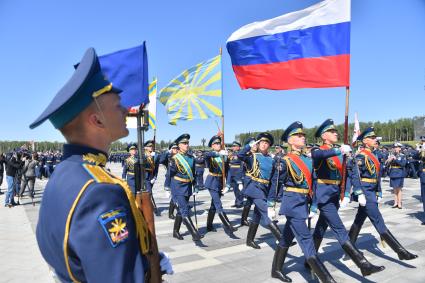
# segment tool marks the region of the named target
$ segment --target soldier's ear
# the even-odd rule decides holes
[[[105,124],[103,120],[102,122],[102,115],[100,115],[96,113],[91,113],[90,115],[89,113],[88,120],[90,125],[100,128],[105,128]]]

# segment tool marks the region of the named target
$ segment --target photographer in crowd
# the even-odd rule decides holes
[[[35,173],[35,169],[38,163],[38,156],[35,152],[30,155],[28,153],[28,157],[25,157],[25,161],[23,168],[23,174],[21,188],[19,194],[20,197],[22,197],[24,192],[26,188],[28,185],[30,197],[34,199],[34,190],[36,174]]]
[[[14,200],[14,196],[19,192],[19,188],[20,180],[17,178],[20,178],[21,172],[20,172],[24,164],[21,161],[21,153],[14,152],[10,158],[6,158],[6,177],[8,188],[6,194],[5,202],[5,206],[11,207],[18,204]]]

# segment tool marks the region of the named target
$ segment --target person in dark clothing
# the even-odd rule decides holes
[[[18,172],[22,167],[22,165],[20,159],[21,158],[20,154],[16,153],[14,153],[12,157],[10,159],[6,159],[6,178],[8,186],[8,189],[6,195],[5,202],[5,206],[12,207],[12,206],[18,204],[14,202],[14,198],[16,190],[17,185],[18,183],[16,179]]]
[[[2,182],[3,184],[3,180],[5,165],[6,163],[4,154],[2,153],[0,153],[0,186],[1,188]],[[3,192],[2,193],[0,188],[0,196],[1,194],[5,194]]]
[[[33,153],[29,158],[25,160],[24,166],[22,172],[23,173],[22,180],[21,188],[19,194],[21,198],[27,186],[28,185],[30,197],[34,199],[34,189],[36,176],[35,171],[36,166],[38,162],[38,160],[37,162],[38,157],[37,153]]]

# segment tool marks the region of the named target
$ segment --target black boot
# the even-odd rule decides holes
[[[154,211],[155,215],[159,217],[160,215],[161,217],[161,214],[158,208],[156,207],[155,206]]]
[[[367,276],[371,274],[379,272],[385,269],[385,267],[383,266],[376,266],[370,263],[358,249],[349,241],[348,241],[342,245],[342,247],[346,253],[360,269],[363,276]]]
[[[400,260],[411,260],[417,258],[418,256],[411,253],[406,250],[395,238],[388,229],[387,231],[381,234],[381,236],[390,247],[397,253]]]
[[[259,224],[258,224],[251,222],[249,225],[249,226],[246,243],[247,245],[255,249],[260,249],[260,246],[255,243],[254,240]]]
[[[314,256],[313,256],[309,258],[308,257],[307,261],[311,268],[314,272],[319,278],[321,282],[326,283],[336,283],[336,282],[333,278],[329,272],[326,268],[324,264],[320,261],[318,257]]]
[[[174,213],[175,205],[173,201],[171,199],[169,206],[168,215],[169,219],[175,219]]]
[[[193,241],[198,241],[203,237],[195,227],[190,217],[185,217],[184,216],[183,221],[186,226],[188,230],[192,236]]]
[[[173,230],[173,237],[179,239],[179,240],[183,240],[183,238],[179,232],[181,226],[182,220],[182,219],[181,215],[177,215],[175,218]]]
[[[361,226],[360,228],[357,224],[353,223],[350,229],[349,233],[349,237],[352,244],[355,244],[359,234]]]
[[[282,273],[282,270],[287,253],[289,248],[287,247],[282,247],[278,245],[275,251],[272,265],[272,269],[271,274],[272,278],[277,278],[284,282],[292,282],[291,278],[290,278]]]
[[[246,205],[246,206],[243,207],[241,219],[241,226],[249,226],[248,217],[251,206]]]
[[[233,227],[226,215],[225,212],[221,212],[223,213],[219,213],[219,215],[220,219],[227,230],[231,233],[235,232],[237,229]]]
[[[320,247],[321,243],[323,239],[324,238],[318,238],[313,236],[313,240],[316,252],[317,252]],[[305,268],[310,269],[310,265],[308,263],[306,259],[304,263]]]
[[[214,229],[213,224],[213,220],[215,215],[215,211],[214,211],[210,209],[208,212],[207,221],[207,231],[210,232],[216,232],[216,229]]]
[[[278,242],[282,237],[282,235],[280,230],[278,226],[275,222],[271,222],[271,223],[268,227],[272,233],[273,235],[277,240]]]

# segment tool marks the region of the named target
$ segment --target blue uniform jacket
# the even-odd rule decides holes
[[[389,164],[389,169],[388,176],[391,178],[404,178],[405,176],[405,167],[407,163],[407,160],[405,155],[401,153],[396,156],[396,159],[392,160]]]
[[[342,177],[334,162],[334,161],[330,158],[336,156],[339,160],[342,165],[342,156],[341,151],[337,148],[322,149],[318,147],[312,149],[311,153],[313,161],[313,166],[315,170],[315,173],[317,180],[314,193],[314,204],[323,204],[329,202],[330,199],[335,199],[335,197],[339,198],[340,193],[340,189],[339,182],[341,182]]]
[[[296,192],[288,191],[288,187],[301,189],[308,190],[309,188],[306,180],[302,177],[303,175],[297,165],[286,156],[285,156],[283,160],[285,164],[283,165],[279,175],[280,182],[284,185],[285,189],[282,196],[282,202],[279,214],[300,219],[307,219],[309,213],[308,210],[308,204],[310,200],[308,193],[300,193]],[[310,171],[314,179],[313,165],[311,158],[303,154],[299,155],[299,157],[305,164]]]
[[[353,186],[354,195],[365,194],[367,202],[377,203],[377,195],[382,197],[381,184],[381,172],[377,172],[376,167],[371,159],[364,153],[360,152],[361,153],[357,154],[353,160],[353,164],[352,169],[348,171],[350,175],[350,179]],[[364,150],[371,152],[368,148]]]
[[[188,166],[187,170],[190,170],[188,175],[183,164],[177,159],[177,154],[172,157],[169,166],[171,182],[170,184],[171,190],[172,195],[177,196],[192,196],[192,187],[196,185],[195,170],[195,164],[193,155],[187,153],[185,154],[180,153],[180,155],[185,159]]]
[[[103,167],[107,159],[106,154],[92,148],[67,144],[64,147],[64,159],[58,166],[46,186],[41,204],[36,232],[38,244],[43,257],[54,270],[61,281],[68,282],[75,280],[82,282],[144,282],[146,267],[146,259],[142,252],[140,237],[136,228],[136,223],[140,223],[141,214],[134,205],[135,201],[128,187],[124,181],[108,173]]]
[[[222,167],[224,163],[224,167],[225,175],[227,172],[227,163],[225,159],[223,164],[223,156],[219,155],[219,153],[214,151],[209,151],[204,154],[205,158],[206,164],[209,170],[209,173],[205,181],[205,187],[209,189],[215,191],[221,191],[223,187]]]
[[[236,182],[241,183],[244,174],[242,160],[241,160],[237,157],[238,152],[234,152],[230,157],[229,155],[229,171],[227,175],[227,183],[230,184],[232,178],[236,180]]]
[[[237,155],[239,159],[243,161],[246,167],[246,174],[244,178],[244,188],[242,192],[245,195],[252,198],[261,199],[266,199],[268,195],[270,189],[271,183],[272,178],[275,173],[275,160],[269,155],[264,155],[260,153],[254,153],[250,154],[251,147],[247,145],[241,149]]]

